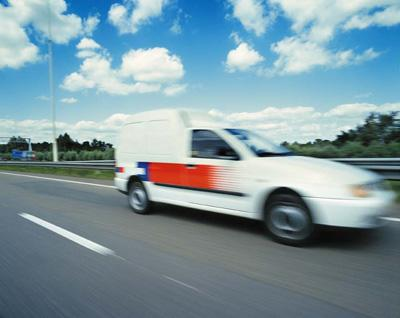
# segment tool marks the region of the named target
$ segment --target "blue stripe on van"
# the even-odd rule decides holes
[[[138,177],[143,181],[149,181],[148,167],[149,163],[147,162],[138,162],[137,164],[137,168],[141,168],[143,169],[143,173],[142,174],[138,174]]]

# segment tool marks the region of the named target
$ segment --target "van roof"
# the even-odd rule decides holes
[[[205,112],[189,109],[158,109],[139,113],[132,115],[128,123],[152,120],[159,120],[177,118],[182,122],[185,127],[226,127],[219,121],[218,121],[212,116]]]

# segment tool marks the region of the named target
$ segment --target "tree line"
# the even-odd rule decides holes
[[[57,138],[57,142],[59,154],[59,160],[109,160],[114,159],[114,152],[113,145],[97,139],[93,139],[92,141],[86,141],[80,142],[71,138],[68,133],[63,133]],[[28,150],[28,143],[26,139],[21,137],[14,137],[16,136],[10,138],[6,144],[0,144],[0,157],[4,159],[11,159],[11,154],[12,150]],[[52,143],[46,142],[31,143],[32,149],[35,153],[37,161],[38,160],[52,161]]]
[[[297,154],[325,158],[344,157],[400,157],[400,120],[398,117],[398,112],[392,112],[388,114],[371,113],[364,121],[361,125],[347,131],[343,131],[333,140],[326,140],[318,139],[305,143],[300,143],[296,142],[292,143],[284,142],[283,145]]]
[[[81,143],[71,138],[68,133],[60,134],[57,139],[57,143],[59,151],[65,152],[66,151],[104,151],[109,148],[113,148],[113,145],[100,140],[94,139],[91,141],[85,141]],[[19,136],[17,137],[15,136],[10,138],[7,144],[0,144],[0,153],[5,153],[10,152],[15,149],[20,150],[28,150],[28,143],[26,139]],[[31,144],[34,151],[41,152],[51,151],[52,147],[51,143],[45,141]]]

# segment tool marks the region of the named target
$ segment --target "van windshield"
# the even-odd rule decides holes
[[[259,157],[278,156],[283,156],[292,155],[291,151],[284,147],[276,144],[270,141],[266,138],[252,131],[244,129],[224,129],[228,132],[234,136],[239,140],[245,144],[249,149]]]

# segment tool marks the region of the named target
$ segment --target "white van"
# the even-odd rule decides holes
[[[293,155],[286,148],[276,145],[257,133],[250,130],[226,127],[208,115],[194,111],[180,110],[158,110],[133,115],[128,123],[122,128],[116,150],[116,171],[115,184],[118,190],[128,195],[129,204],[136,213],[145,214],[149,212],[152,202],[160,202],[248,218],[263,220],[267,229],[274,238],[283,243],[299,245],[305,242],[313,235],[316,224],[345,227],[364,228],[376,227],[382,223],[381,217],[394,198],[394,194],[384,187],[382,178],[374,173],[331,161]]]

